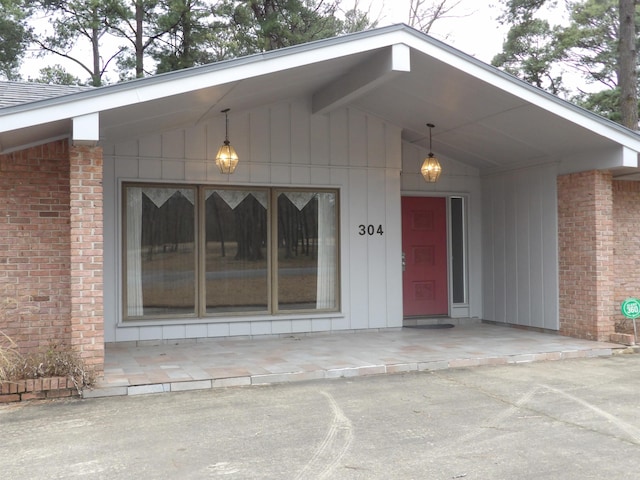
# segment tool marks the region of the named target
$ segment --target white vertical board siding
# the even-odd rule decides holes
[[[187,158],[187,153],[185,149],[185,130],[180,130],[167,133],[162,135],[162,158],[180,158],[184,157]]]
[[[558,330],[560,325],[559,320],[559,270],[558,243],[558,230],[557,175],[556,166],[539,172],[538,180],[546,194],[541,197],[541,210],[545,216],[541,226],[542,248],[542,271],[543,296],[542,303],[544,307],[543,328]]]
[[[351,229],[353,216],[351,210],[352,198],[358,198],[359,192],[352,192],[349,186],[349,170],[342,168],[329,168],[330,185],[340,188],[340,253],[341,305],[343,316],[335,319],[332,324],[332,329],[337,330],[343,330],[354,328],[352,305],[354,304],[351,287],[352,261],[352,254],[354,247],[351,236]]]
[[[350,274],[349,289],[351,328],[357,329],[366,328],[369,320],[370,300],[374,301],[374,295],[369,288],[361,288],[365,285],[370,286],[374,281],[370,273],[369,256],[369,245],[373,242],[369,237],[358,235],[358,224],[367,224],[368,220],[368,180],[367,169],[350,169],[349,174],[349,189],[350,193],[349,206],[349,223],[348,230],[343,233],[349,236],[349,257],[343,260],[348,261]]]
[[[518,287],[514,297],[515,307],[518,313],[518,318],[522,319],[523,324],[529,325],[532,317],[531,312],[531,262],[532,258],[531,251],[531,230],[532,232],[531,220],[532,216],[530,212],[536,202],[535,195],[532,195],[530,182],[520,186],[523,200],[514,205],[516,226],[515,231],[515,245],[517,245],[515,252],[516,256],[515,261],[518,266],[514,279],[515,283]]]
[[[482,207],[484,200],[480,192],[480,179],[476,178],[471,181],[469,193],[467,200],[467,230],[468,252],[467,262],[468,270],[468,289],[469,317],[476,318],[482,318],[483,311],[484,307],[482,293],[483,280],[482,243],[483,222],[482,215]]]
[[[207,158],[206,142],[207,138],[206,133],[206,125],[202,124],[184,131],[185,135],[185,159],[200,160]]]
[[[493,252],[495,262],[492,269],[494,277],[494,292],[495,304],[494,308],[496,317],[506,321],[507,316],[506,307],[507,289],[506,272],[507,268],[506,251],[506,240],[507,230],[506,225],[507,221],[506,216],[506,179],[503,177],[495,179],[495,187],[493,191],[493,198],[492,207],[494,210],[494,221]]]
[[[493,267],[495,263],[494,246],[494,236],[495,232],[494,223],[495,211],[493,207],[494,197],[486,192],[491,193],[493,185],[490,179],[485,179],[483,198],[482,221],[483,228],[482,231],[481,256],[482,260],[482,284],[483,306],[482,319],[494,319],[496,318],[494,297],[495,299],[495,287]],[[492,299],[488,302],[484,299]]]
[[[402,324],[402,297],[399,255],[401,250],[400,203],[401,130],[380,119],[354,109],[341,109],[326,115],[311,115],[309,101],[304,99],[229,114],[229,139],[241,159],[234,175],[221,175],[212,160],[225,137],[224,115],[218,115],[194,125],[125,142],[109,139],[105,143],[105,230],[114,234],[105,239],[105,299],[111,304],[105,311],[105,341],[156,340],[210,336],[260,335],[396,327]],[[122,181],[157,181],[214,184],[340,188],[341,311],[334,314],[310,314],[202,319],[192,322],[182,319],[142,322],[127,325],[121,322],[121,264],[119,248],[121,229],[120,185]],[[359,224],[381,226],[383,235],[359,236]]]
[[[385,206],[386,266],[386,292],[398,291],[397,295],[387,295],[387,327],[401,327],[403,323],[402,314],[403,309],[402,300],[402,275],[401,252],[402,239],[401,222],[401,197],[395,193],[401,191],[401,172],[396,169],[387,169],[385,173],[385,183],[386,201]],[[389,125],[384,125],[385,151],[384,155],[388,163],[401,165],[402,160],[401,129]]]
[[[118,314],[118,298],[117,291],[113,288],[108,288],[118,284],[116,263],[113,259],[117,258],[117,238],[113,235],[108,235],[109,231],[115,231],[112,229],[105,228],[103,242],[103,254],[105,258],[103,269],[103,286],[108,287],[103,290],[104,299],[103,297],[104,319],[111,319],[116,318]],[[118,192],[117,183],[115,175],[115,163],[112,157],[106,155],[103,164],[103,220],[106,225],[115,225],[119,216],[118,213]],[[105,342],[115,342],[115,329],[113,328],[105,328]]]
[[[505,224],[511,226],[505,230],[505,278],[505,310],[508,316],[513,312],[518,312],[518,292],[520,288],[517,280],[518,272],[524,269],[518,262],[519,258],[518,252],[523,246],[518,243],[517,238],[518,225],[525,220],[518,218],[516,208],[522,201],[506,202],[504,211],[505,215]],[[515,182],[511,181],[507,181],[504,186],[505,188],[505,198],[516,198],[516,188],[521,186],[516,186]],[[509,268],[514,265],[518,268]]]
[[[291,154],[293,146],[291,109],[289,104],[277,105],[269,109],[268,123],[275,128],[269,128],[270,134],[270,156],[267,160],[274,164],[283,164],[290,165],[292,161],[292,156]]]
[[[330,146],[329,155],[329,165],[334,166],[341,166],[345,167],[349,165],[349,141],[348,118],[348,110],[341,110],[333,112],[329,115],[329,135],[326,140]]]
[[[386,258],[387,254],[385,233],[388,229],[386,220],[385,195],[386,186],[384,170],[371,170],[367,176],[368,190],[368,199],[367,203],[370,210],[366,223],[367,227],[373,226],[374,235],[367,234],[359,237],[368,243],[367,275],[370,286],[369,291],[370,296],[368,320],[371,327],[382,328],[387,326],[387,285],[386,281],[387,271],[387,263]],[[379,234],[377,229],[381,229],[383,233]]]
[[[311,152],[310,148],[311,136],[311,121],[307,109],[306,104],[302,103],[295,103],[290,105],[291,143],[291,163],[306,166],[310,165]]]
[[[483,287],[484,319],[512,324],[552,329],[558,329],[557,211],[556,170],[554,164],[499,174],[483,179],[483,272]]]

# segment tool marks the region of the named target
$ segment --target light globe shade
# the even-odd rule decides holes
[[[218,151],[215,162],[219,169],[221,173],[226,174],[230,174],[234,172],[239,160],[238,156],[235,150],[228,141],[225,141]]]
[[[430,153],[428,157],[424,161],[421,168],[421,173],[425,180],[430,183],[434,183],[437,182],[442,171],[442,168],[438,160]]]

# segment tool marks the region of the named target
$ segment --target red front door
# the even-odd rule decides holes
[[[405,266],[403,274],[403,298],[404,316],[420,316],[448,314],[447,263],[446,232],[446,198],[418,197],[402,197],[402,243]]]

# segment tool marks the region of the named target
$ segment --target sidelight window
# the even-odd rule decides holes
[[[463,304],[467,302],[466,281],[466,242],[465,219],[465,207],[464,198],[460,197],[451,197],[450,202],[451,247],[451,266],[452,300],[454,304]]]

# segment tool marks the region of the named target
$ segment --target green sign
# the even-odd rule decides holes
[[[621,310],[623,315],[628,318],[634,319],[640,317],[640,300],[633,298],[628,298],[622,303]]]

